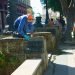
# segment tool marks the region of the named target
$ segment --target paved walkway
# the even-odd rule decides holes
[[[54,61],[55,65],[55,71],[54,75],[75,75],[75,46],[70,45],[72,46],[69,45],[65,45],[67,46],[63,46],[61,47],[62,51],[66,52],[58,56],[56,56],[56,60]]]
[[[56,55],[56,58],[54,62],[54,66],[56,67],[53,69],[53,67],[49,66],[48,70],[46,72],[45,75],[75,75],[75,46],[70,46],[70,45],[67,45],[65,46],[65,45],[64,46],[60,46],[61,49],[63,52],[60,54],[59,55]],[[52,70],[52,73],[51,73]],[[53,69],[53,70],[52,69]]]

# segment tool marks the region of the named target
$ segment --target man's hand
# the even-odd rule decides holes
[[[30,36],[26,35],[24,35],[24,38],[27,42],[30,38]]]

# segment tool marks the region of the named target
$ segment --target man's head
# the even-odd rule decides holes
[[[28,18],[27,16],[28,22],[33,22],[33,16],[30,14],[28,14]]]

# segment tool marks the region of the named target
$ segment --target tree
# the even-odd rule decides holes
[[[71,33],[73,26],[73,24],[75,20],[75,12],[74,14],[75,10],[75,0],[48,0],[48,8],[51,8],[55,11],[60,11],[60,13],[64,15],[66,17],[67,21],[67,25],[66,34],[65,35],[67,39],[71,39]],[[44,0],[44,2],[45,2],[45,1]]]
[[[50,7],[55,11],[60,11],[62,13],[61,5],[59,0],[54,1],[56,0],[48,0],[48,7]]]
[[[75,13],[75,8],[73,0],[60,0],[61,5],[63,12],[67,19],[67,27],[66,34],[65,35],[67,39],[71,39],[71,34],[73,27],[75,19],[75,15],[74,11]]]

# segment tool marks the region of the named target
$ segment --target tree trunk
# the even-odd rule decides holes
[[[67,4],[67,0],[58,0],[60,1],[63,13],[66,17],[68,10],[67,8],[68,8]]]
[[[71,6],[72,7],[68,8],[68,11],[66,16],[67,20],[67,26],[66,35],[65,35],[67,40],[71,40],[72,38],[72,37],[71,33],[73,29],[74,23],[75,11],[75,7]]]
[[[73,27],[73,16],[69,15],[67,17],[67,28],[65,33],[65,37],[67,40],[71,40],[72,38],[71,34]]]
[[[60,0],[61,6],[62,6],[62,10],[65,16],[66,16],[67,22],[67,27],[65,35],[65,37],[67,40],[71,40],[71,34],[73,27],[74,19],[75,15],[74,11],[75,13],[75,6],[73,6],[73,1],[69,8],[67,1],[68,0]]]

